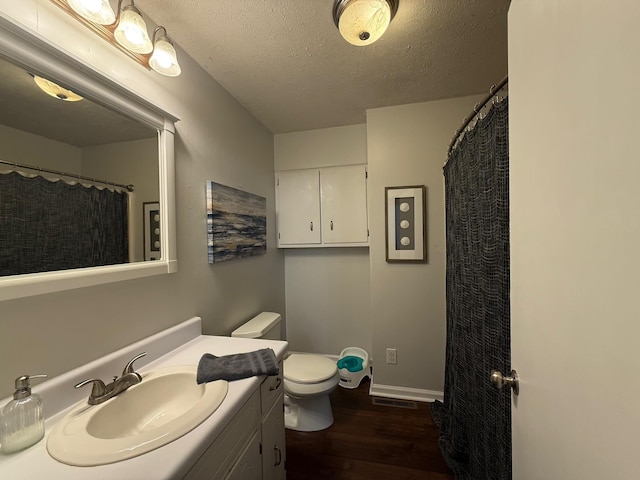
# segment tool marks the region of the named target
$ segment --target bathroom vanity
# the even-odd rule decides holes
[[[44,397],[46,437],[37,444],[21,452],[9,455],[0,454],[0,477],[14,480],[38,478],[73,480],[77,479],[152,478],[156,480],[285,479],[285,437],[283,407],[282,361],[288,346],[287,342],[201,335],[201,319],[196,317],[83,366],[42,383],[32,389]],[[73,389],[73,385],[88,378],[108,379],[134,356],[143,351],[149,352],[147,356],[137,361],[137,368],[144,378],[145,373],[173,366],[196,365],[204,352],[220,356],[257,350],[272,347],[280,364],[280,375],[268,377],[260,376],[229,382],[226,396],[218,408],[207,418],[192,430],[174,441],[142,455],[115,463],[83,467],[67,465],[52,458],[47,451],[47,441],[52,429],[65,418],[78,402],[86,401],[89,391]]]

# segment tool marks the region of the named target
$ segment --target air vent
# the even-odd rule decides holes
[[[417,409],[417,403],[413,401],[396,399],[385,398],[379,397],[372,397],[372,405],[387,406],[410,409]]]

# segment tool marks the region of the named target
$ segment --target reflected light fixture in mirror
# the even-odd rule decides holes
[[[82,23],[95,33],[122,51],[142,65],[166,76],[174,77],[180,75],[181,69],[178,63],[175,47],[169,38],[165,27],[155,27],[153,42],[149,37],[147,27],[140,11],[135,7],[134,0],[129,0],[130,4],[122,6],[124,0],[118,0],[116,14],[111,7],[110,0],[49,0]],[[156,32],[161,28],[165,33],[156,40]]]
[[[70,90],[66,89],[55,83],[39,76],[35,75],[33,77],[36,84],[42,91],[51,96],[60,100],[71,102],[76,102],[84,99],[82,96],[78,95]]]
[[[397,11],[399,0],[336,0],[334,4],[333,13],[334,21],[344,39],[351,44],[357,46],[365,46],[373,43],[381,37],[385,32],[391,20]]]

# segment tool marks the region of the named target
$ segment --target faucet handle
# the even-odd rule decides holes
[[[137,355],[127,363],[123,371],[122,376],[123,376],[130,373],[135,373],[134,369],[133,368],[133,363],[137,360],[147,355],[147,352],[143,352]]]
[[[106,394],[106,387],[103,381],[99,379],[89,379],[79,383],[74,386],[74,388],[78,389],[88,384],[93,383],[92,391],[90,397],[94,398],[102,396]]]

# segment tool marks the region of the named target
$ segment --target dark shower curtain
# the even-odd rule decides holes
[[[511,478],[511,404],[509,389],[498,390],[490,384],[491,370],[510,372],[510,337],[509,204],[508,103],[507,98],[492,106],[486,117],[480,119],[453,150],[444,168],[445,182],[447,270],[446,277],[447,331],[444,403],[436,402],[433,406],[434,417],[441,427],[440,445],[446,460],[458,479],[483,480],[487,479],[504,480]]]
[[[0,174],[0,276],[59,270],[124,263],[128,261],[127,206],[127,193],[76,184],[71,185],[61,180],[53,182],[40,176],[26,177],[16,172]]]

